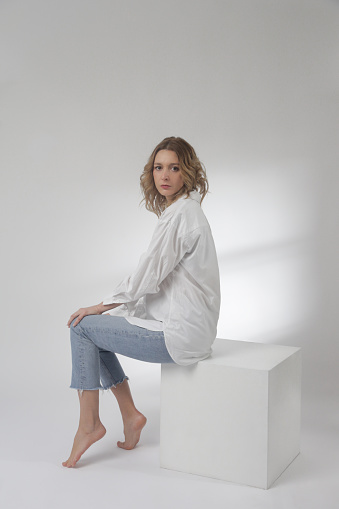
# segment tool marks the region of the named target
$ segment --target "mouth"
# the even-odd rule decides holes
[[[168,185],[161,185],[161,188],[165,189],[169,189],[171,187]]]

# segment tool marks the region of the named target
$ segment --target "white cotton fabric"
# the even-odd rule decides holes
[[[215,338],[220,306],[220,288],[218,264],[214,242],[209,225],[200,205],[201,195],[196,191],[192,191],[189,197],[183,196],[165,209],[159,219],[147,251],[143,254],[135,271],[121,282],[108,297],[104,299],[103,304],[124,303],[123,315],[131,323],[150,330],[163,330],[166,346],[175,363],[182,365],[189,365],[208,357],[212,351],[211,346]]]

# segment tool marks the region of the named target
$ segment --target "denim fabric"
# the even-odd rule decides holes
[[[117,354],[152,363],[174,363],[166,348],[163,331],[151,331],[131,324],[123,317],[104,315],[90,315],[83,318],[75,328],[71,323],[70,331],[71,335],[72,363],[72,378],[70,387],[81,391],[85,390],[108,389],[115,386],[128,378],[125,374],[116,355]]]

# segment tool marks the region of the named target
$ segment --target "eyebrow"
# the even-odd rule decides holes
[[[179,163],[170,163],[169,166],[179,166]],[[154,166],[158,166],[160,165],[161,167],[162,163],[156,162],[155,163],[154,161]]]

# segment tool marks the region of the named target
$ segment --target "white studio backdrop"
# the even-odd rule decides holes
[[[70,354],[66,324],[69,315],[79,307],[98,303],[136,265],[151,236],[157,218],[140,206],[139,176],[154,146],[166,136],[181,136],[191,143],[206,166],[211,191],[203,205],[214,234],[220,263],[222,300],[218,337],[303,346],[305,394],[321,395],[330,394],[335,384],[338,337],[338,186],[337,160],[339,4],[329,0],[170,0],[165,2],[152,0],[13,0],[0,2],[1,108],[0,128],[1,189],[2,391],[36,388],[45,389],[69,386]],[[135,372],[156,369],[126,360],[124,364]]]

